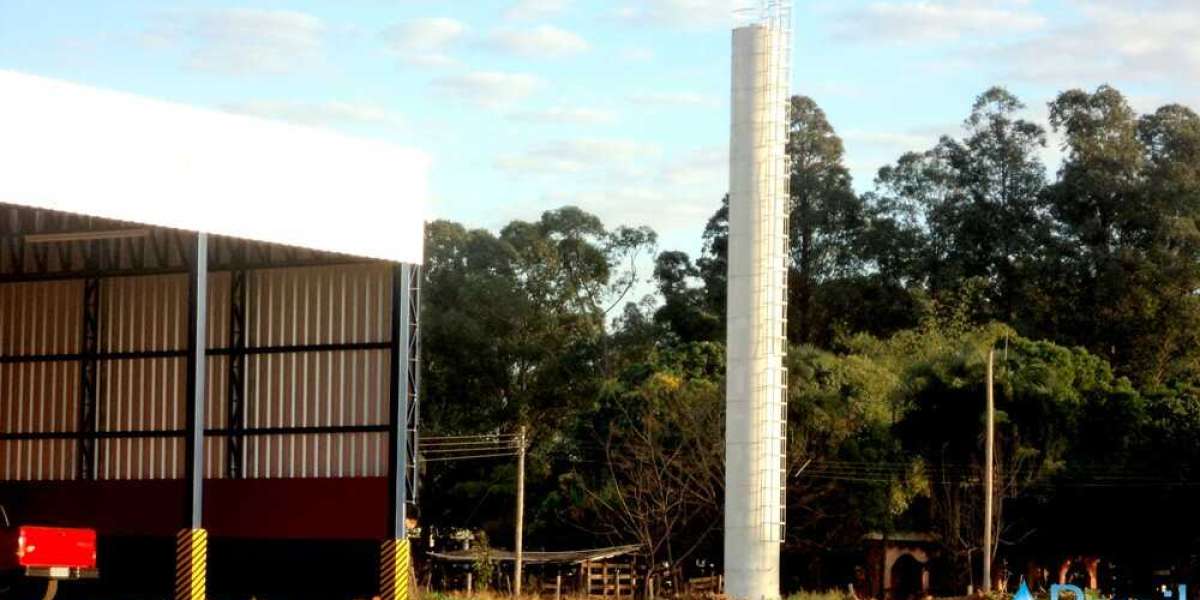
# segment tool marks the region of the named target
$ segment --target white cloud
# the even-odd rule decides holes
[[[630,101],[636,104],[649,105],[682,106],[718,106],[719,102],[714,97],[694,92],[680,91],[682,92],[652,92],[640,93],[630,96]]]
[[[407,63],[424,66],[440,66],[454,63],[453,59],[447,54],[449,47],[462,38],[467,30],[466,25],[456,19],[441,17],[432,17],[407,20],[390,26],[383,32],[382,36],[390,51]]]
[[[1009,65],[1007,76],[1063,86],[1076,85],[1090,87],[1106,82],[1159,80],[1177,82],[1195,82],[1200,75],[1200,37],[1194,33],[1200,28],[1200,12],[1192,0],[1167,0],[1136,2],[1129,0],[1090,0],[1074,2],[1083,22],[1054,28],[1040,36],[1005,46],[989,54],[987,58]]]
[[[758,3],[754,0],[640,0],[636,2],[627,2],[616,8],[612,15],[617,19],[628,24],[662,26],[689,29],[713,29],[726,28],[735,24],[737,14]]]
[[[941,135],[931,132],[896,132],[878,131],[846,130],[840,134],[847,147],[854,146],[858,149],[865,147],[878,149],[883,148],[891,152],[923,151],[935,146]]]
[[[840,39],[870,42],[933,42],[957,40],[967,36],[978,37],[1034,31],[1045,27],[1048,19],[1031,9],[1026,0],[954,0],[941,2],[923,1],[877,2],[843,13],[835,23],[835,35]]]
[[[641,173],[628,177],[605,180],[599,185],[548,193],[544,199],[551,205],[574,204],[598,215],[606,223],[619,224],[648,225],[664,236],[688,231],[688,239],[696,239],[698,231],[719,206],[720,200],[727,190],[728,168],[727,150],[724,146],[694,149],[677,156],[670,156],[653,164]]]
[[[574,107],[556,106],[538,110],[528,110],[515,112],[508,117],[513,120],[530,123],[575,124],[599,124],[610,123],[616,121],[616,116],[613,112],[601,109],[585,107]]]
[[[532,148],[522,153],[501,155],[495,160],[495,166],[505,171],[525,173],[548,174],[581,173],[587,171],[599,171],[609,174],[630,174],[638,171],[640,162],[659,156],[661,149],[656,145],[632,140],[583,138],[552,141]]]
[[[518,0],[507,9],[504,14],[506,18],[515,19],[529,19],[542,18],[559,13],[566,9],[570,0]]]
[[[705,198],[711,194],[721,194],[728,176],[729,162],[728,150],[726,146],[713,146],[692,151],[681,158],[667,163],[661,170],[661,181],[672,189],[689,188],[700,190]]]
[[[186,66],[199,70],[231,74],[278,73],[293,72],[321,62],[326,26],[319,18],[302,12],[240,8],[205,10],[182,10],[163,13],[154,25],[142,34],[141,39],[146,44],[159,47],[184,46],[191,50]]]
[[[220,107],[229,112],[286,121],[303,125],[336,127],[346,125],[378,125],[394,127],[400,125],[402,121],[398,114],[376,105],[361,103],[334,101],[310,103],[287,101],[251,101],[225,104]]]
[[[586,40],[577,34],[567,30],[547,25],[541,25],[533,28],[520,30],[506,29],[493,32],[489,37],[487,45],[494,49],[525,58],[557,58],[571,55],[588,50],[590,46]]]
[[[549,192],[542,197],[546,206],[574,205],[598,216],[606,225],[648,225],[661,235],[685,229],[699,229],[719,206],[723,191],[717,191],[716,195],[704,194],[683,194],[676,190],[654,186],[630,185],[617,185],[598,189],[588,189],[560,192]]]
[[[467,73],[436,78],[432,83],[433,87],[440,92],[461,101],[487,108],[497,108],[512,104],[532,94],[541,84],[541,80],[530,74],[493,71],[476,71]]]
[[[567,205],[576,205],[600,217],[606,224],[649,225],[661,234],[687,234],[687,239],[698,239],[698,231],[716,209],[727,188],[727,150],[725,146],[704,147],[666,155],[655,145],[628,140],[572,140],[550,143],[510,159],[509,164],[497,164],[498,168],[517,172],[522,175],[532,172],[555,176],[553,191],[544,193],[531,210]]]

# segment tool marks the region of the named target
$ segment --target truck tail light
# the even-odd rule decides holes
[[[49,567],[94,568],[96,563],[96,535],[93,530],[34,526],[22,526],[18,536],[17,562],[22,567]]]

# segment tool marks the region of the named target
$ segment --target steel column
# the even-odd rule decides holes
[[[242,430],[244,429],[245,398],[246,322],[247,279],[245,270],[232,271],[230,289],[230,352],[228,362],[228,385],[227,408],[229,436],[227,442],[226,476],[232,479],[242,478],[244,471],[244,459]]]
[[[416,503],[419,487],[419,430],[420,360],[420,294],[422,275],[421,265],[410,265],[409,270],[408,310],[409,314],[408,356],[409,362],[408,385],[408,471],[409,477],[407,490],[412,502]]]
[[[390,375],[388,441],[389,508],[387,537],[381,546],[379,578],[380,590],[379,597],[386,600],[408,600],[410,591],[411,565],[406,520],[406,505],[411,490],[415,490],[416,476],[415,461],[410,465],[410,458],[415,459],[415,431],[416,399],[418,380],[418,364],[419,267],[406,264],[396,264],[392,271],[392,313],[390,339],[389,371]]]
[[[208,260],[208,239],[205,233],[197,233],[193,245],[183,251],[189,262],[188,280],[186,378],[185,480],[188,490],[185,501],[187,523],[177,536],[175,578],[175,600],[204,600],[206,596],[207,552],[207,533],[202,527],[204,463],[206,359],[207,338],[206,333]]]
[[[407,470],[409,449],[408,434],[409,401],[411,392],[411,358],[409,354],[411,338],[411,266],[406,263],[393,266],[392,281],[392,311],[389,366],[390,375],[389,402],[389,452],[388,457],[389,493],[388,536],[394,539],[406,539]]]
[[[191,529],[200,529],[202,521],[202,507],[204,464],[205,396],[206,369],[205,348],[207,341],[206,333],[207,297],[207,234],[196,234],[194,245],[188,252],[190,258],[188,288],[186,379],[186,429],[185,440],[186,456],[185,475],[189,492],[186,497],[188,525]]]
[[[98,418],[99,369],[97,356],[99,349],[100,279],[91,277],[83,282],[83,308],[80,371],[80,397],[78,427],[79,436],[76,471],[78,480],[90,480],[95,478],[96,456],[95,452],[96,440],[95,434]]]

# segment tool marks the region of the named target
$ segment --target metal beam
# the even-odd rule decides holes
[[[227,441],[226,476],[232,479],[243,477],[243,438],[240,433],[244,426],[245,393],[246,329],[247,278],[245,270],[236,270],[231,273],[229,334],[230,350],[228,361],[228,379],[227,402],[228,427],[231,432]]]
[[[406,539],[407,470],[409,449],[408,440],[408,407],[411,390],[411,362],[409,354],[411,329],[410,293],[411,289],[411,266],[407,264],[396,264],[392,270],[392,306],[389,369],[390,378],[389,397],[389,437],[388,471],[389,485],[388,538],[395,540]]]
[[[0,203],[0,283],[176,273],[186,273],[190,244],[195,234],[184,231],[20,206]],[[298,267],[374,262],[378,261],[341,254],[222,236],[210,238],[210,258],[209,271]]]
[[[99,363],[98,358],[100,329],[99,325],[101,285],[99,279],[92,278],[84,281],[83,290],[83,309],[80,363],[80,393],[79,418],[77,428],[79,433],[76,472],[78,480],[94,480],[96,463],[95,447],[96,443],[95,433],[99,417],[98,413],[99,377]]]
[[[408,488],[410,499],[414,504],[417,500],[419,485],[419,416],[420,372],[420,314],[421,310],[420,295],[422,272],[421,265],[410,265],[409,270],[409,324],[408,349],[409,367],[408,434],[408,471],[409,475]]]
[[[179,438],[189,436],[189,429],[145,429],[143,430],[99,430],[86,434],[76,431],[49,431],[0,433],[0,441],[21,440],[78,440],[88,437],[100,439],[137,439],[160,438]],[[235,433],[241,437],[300,435],[322,435],[345,434],[385,433],[390,431],[390,426],[383,424],[364,425],[294,426],[270,427],[244,427]],[[208,437],[228,437],[236,432],[230,428],[205,428],[202,433]]]
[[[392,311],[389,364],[390,374],[388,440],[389,511],[387,535],[381,546],[379,577],[380,584],[378,597],[387,600],[409,600],[412,575],[411,559],[406,520],[406,508],[410,492],[415,500],[417,472],[415,460],[417,455],[416,438],[417,392],[419,388],[419,267],[407,264],[395,264],[392,269]]]
[[[208,255],[208,239],[205,233],[197,233],[189,251],[187,335],[186,378],[186,430],[184,443],[186,451],[185,478],[188,488],[186,502],[187,527],[194,530],[202,527],[205,407],[206,358],[205,347],[207,340],[206,335]]]
[[[239,352],[248,355],[284,354],[318,352],[345,352],[369,350],[387,350],[391,347],[390,342],[352,342],[350,343],[307,344],[272,346],[245,347],[238,349],[232,347],[210,348],[205,351],[207,356],[232,355]],[[185,357],[188,353],[187,349],[175,350],[130,351],[114,352],[97,352],[94,357],[99,361]],[[19,364],[45,362],[78,362],[84,358],[84,353],[61,353],[63,354],[13,355],[0,356],[0,364]]]
[[[110,278],[184,274],[188,272],[187,267],[174,265],[163,267],[131,268],[114,267],[91,270],[57,271],[21,271],[14,273],[0,273],[0,284],[42,281],[55,281],[90,278]],[[366,264],[379,264],[378,260],[349,257],[339,257],[326,259],[299,260],[294,262],[248,262],[244,264],[230,263],[213,263],[209,265],[209,272],[221,272],[239,270],[261,270],[291,268],[340,266]],[[113,250],[110,256],[103,257],[105,265],[118,264],[120,253]],[[21,244],[22,251],[26,246]]]
[[[46,244],[79,241],[89,241],[118,239],[139,237],[143,238],[149,236],[149,230],[144,228],[126,229],[60,231],[52,233],[32,233],[24,235],[24,242],[31,244]]]

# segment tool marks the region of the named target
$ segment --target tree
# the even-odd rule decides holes
[[[723,320],[717,311],[712,310],[706,301],[705,289],[694,284],[701,274],[699,269],[693,265],[687,254],[679,251],[661,252],[656,258],[654,274],[663,303],[654,313],[654,320],[669,334],[684,342],[705,341],[716,341],[724,338]]]
[[[639,256],[652,249],[655,237],[651,230],[620,227],[607,230],[597,218],[574,207],[546,211],[537,222],[513,221],[497,234],[439,220],[427,226],[425,281],[422,290],[422,430],[443,435],[512,431],[522,424],[530,425],[535,446],[530,453],[530,492],[537,492],[538,476],[551,470],[541,460],[554,437],[546,433],[561,430],[580,408],[590,406],[610,365],[606,319],[638,281]],[[482,497],[511,494],[513,471],[508,465],[495,469],[476,463],[445,463],[429,471],[422,515],[431,525],[443,521],[462,527],[461,515],[470,514]],[[493,503],[473,516],[486,524],[508,522],[507,511]],[[532,542],[540,523],[533,505],[529,531]]]
[[[1075,90],[1062,93],[1051,105],[1051,124],[1064,135],[1067,156],[1056,183],[1048,192],[1053,213],[1063,225],[1067,238],[1081,250],[1062,260],[1070,266],[1070,308],[1064,334],[1113,360],[1120,370],[1142,383],[1156,385],[1199,375],[1197,349],[1200,309],[1195,291],[1200,288],[1200,242],[1196,224],[1200,214],[1200,183],[1196,165],[1200,152],[1200,121],[1190,109],[1170,105],[1139,119],[1119,92],[1104,85],[1093,93]]]
[[[722,199],[720,208],[708,219],[702,235],[703,251],[696,264],[703,282],[703,292],[706,308],[719,316],[721,331],[725,329],[727,295],[729,203],[729,195],[725,194]]]
[[[667,564],[671,574],[700,550],[710,546],[721,524],[720,509],[724,480],[723,405],[722,397],[723,349],[715,343],[694,343],[652,352],[647,361],[629,368],[619,379],[609,382],[594,413],[583,415],[577,431],[593,438],[592,462],[584,462],[570,479],[582,491],[588,509],[584,527],[611,538],[638,541],[652,564]]]
[[[877,473],[865,473],[866,465],[892,464],[901,459],[899,446],[891,431],[900,395],[900,379],[888,363],[865,353],[837,354],[802,345],[788,353],[788,438],[787,549],[816,557],[833,548],[856,546],[866,533],[884,527],[891,510],[889,497],[893,484],[904,484],[889,471],[885,480],[875,480]]]
[[[906,154],[894,165],[881,169],[869,201],[877,216],[872,225],[892,242],[876,248],[876,263],[882,272],[924,283],[934,296],[955,290],[965,279],[978,278],[987,283],[987,307],[981,307],[979,322],[995,319],[1019,323],[1024,297],[1038,284],[1030,278],[1052,229],[1041,200],[1045,182],[1045,171],[1038,154],[1046,142],[1044,129],[1016,116],[1025,106],[1004,88],[991,88],[978,97],[963,125],[966,135],[962,140],[945,137],[928,152]]]
[[[1106,361],[1081,349],[1070,349],[1045,341],[1028,340],[1003,327],[988,327],[946,337],[946,352],[934,360],[919,362],[908,374],[913,403],[896,428],[907,449],[923,458],[930,480],[931,517],[942,540],[968,574],[981,554],[995,563],[1001,546],[1013,545],[1035,532],[1037,514],[1010,509],[1037,497],[1042,503],[1051,497],[1049,481],[1066,470],[1067,461],[1075,452],[1086,411],[1100,399],[1121,398],[1128,383],[1116,377]],[[983,449],[982,438],[985,356],[988,348],[996,349],[996,486],[994,493],[993,529],[997,534],[992,548],[980,547],[982,520],[980,495]]]
[[[790,263],[789,339],[796,343],[813,343],[818,337],[817,287],[827,281],[849,276],[860,271],[859,257],[855,252],[858,233],[864,225],[863,204],[853,190],[850,173],[844,165],[843,141],[837,136],[824,113],[810,97],[793,96],[790,103],[787,151],[790,166],[789,231],[790,243],[789,247]]]

